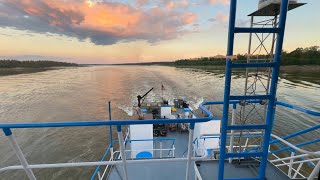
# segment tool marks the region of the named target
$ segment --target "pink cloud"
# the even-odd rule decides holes
[[[149,3],[149,0],[136,0],[136,3],[138,7],[144,6],[145,5]]]
[[[209,21],[214,22],[224,23],[228,21],[229,19],[229,15],[224,13],[220,11],[219,11],[214,18],[209,19]]]
[[[211,4],[229,4],[230,0],[206,0]]]
[[[112,44],[121,41],[144,40],[151,42],[175,38],[186,33],[186,30],[182,30],[184,26],[194,23],[197,18],[195,14],[188,12],[175,11],[174,9],[155,8],[144,10],[133,7],[127,4],[120,3],[106,2],[71,0],[67,1],[63,0],[51,1],[53,0],[3,0],[3,6],[0,6],[4,10],[9,12],[7,16],[0,16],[0,27],[14,27],[18,29],[42,33],[54,33],[69,36],[76,37],[81,40],[90,39],[93,43],[101,45]],[[141,5],[148,3],[146,0],[138,0],[137,3]],[[27,15],[29,18],[22,18]],[[182,1],[186,6],[186,2]]]

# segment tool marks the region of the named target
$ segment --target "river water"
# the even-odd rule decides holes
[[[68,68],[29,74],[24,74],[0,77],[0,122],[4,123],[86,121],[108,119],[107,104],[109,99],[112,103],[112,115],[114,119],[129,119],[132,112],[131,108],[136,102],[136,96],[147,91],[152,87],[156,87],[148,96],[147,101],[161,100],[161,83],[165,86],[164,96],[171,101],[175,98],[184,98],[196,105],[204,101],[223,100],[224,80],[224,72],[220,70],[204,70],[188,68],[180,68],[157,66],[93,66],[91,67]],[[30,164],[41,163],[56,163],[86,161],[99,161],[109,142],[108,127],[87,127],[85,128],[19,129],[12,130],[27,159]],[[282,73],[278,87],[278,100],[283,101],[314,110],[320,111],[320,77],[314,76]],[[282,108],[278,108],[273,132],[278,135],[283,135],[307,128],[318,123],[320,119]],[[61,169],[43,169],[34,171],[38,179],[86,179],[90,178],[95,168],[69,168]],[[12,151],[6,137],[0,132],[0,167],[19,164],[19,162]],[[27,179],[26,174],[22,171],[11,171],[0,173],[0,179]],[[232,87],[235,92],[242,92],[244,77],[234,74]],[[310,140],[319,135],[320,131],[304,136]],[[311,150],[319,149],[319,144],[307,147]],[[293,143],[300,143],[298,139]]]

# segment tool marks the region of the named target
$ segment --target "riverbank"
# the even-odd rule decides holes
[[[44,71],[60,69],[61,68],[76,67],[80,66],[78,64],[66,62],[61,62],[44,60],[34,61],[28,61],[8,60],[0,60],[0,76],[14,75],[19,74],[24,74],[40,72]]]
[[[41,68],[31,68],[19,67],[17,68],[0,68],[0,76],[5,76],[21,74],[27,74],[40,72],[52,70],[55,70],[63,68],[70,68],[68,67],[57,67]]]

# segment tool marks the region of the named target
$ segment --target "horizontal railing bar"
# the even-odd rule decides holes
[[[270,160],[270,162],[275,163],[273,162],[286,161],[287,160],[301,158],[311,156],[310,154],[304,154],[300,155],[292,156],[289,157],[281,158],[273,160]],[[277,157],[279,156],[273,155]]]
[[[260,180],[260,178],[224,178],[224,180]]]
[[[232,63],[231,66],[233,68],[267,68],[274,67],[275,65],[275,63],[271,62],[272,63],[268,62],[267,62],[265,63]]]
[[[317,139],[309,141],[303,143],[297,144],[296,144],[293,146],[299,147],[307,145],[312,144],[319,142],[320,142],[320,139]],[[284,148],[277,150],[269,152],[272,153],[278,153],[284,151],[289,151],[293,148],[289,147],[284,147]]]
[[[320,112],[318,112],[310,110],[303,108],[293,105],[283,102],[279,101],[277,101],[276,104],[289,108],[302,112],[304,112],[304,113],[316,116],[320,116]]]
[[[261,137],[261,135],[247,135],[239,136],[241,135],[237,135],[233,137],[236,138],[240,138],[238,137],[245,138],[252,138]],[[211,139],[209,138],[213,139],[216,138],[220,138],[220,136],[203,136],[205,137],[200,137],[200,139],[208,139],[206,138]],[[227,136],[227,138],[232,138],[229,136]]]
[[[263,156],[263,152],[254,152],[246,153],[242,152],[244,153],[227,153],[225,154],[225,158],[230,158],[237,157],[241,158],[241,157],[245,158],[250,157],[261,157]]]
[[[235,27],[234,29],[234,33],[278,33],[280,30],[280,28],[251,28],[239,27]]]
[[[158,151],[162,150],[163,151],[168,151],[176,149],[174,148],[168,148],[164,149],[144,149],[144,151],[149,151],[153,150],[154,151]],[[127,152],[134,152],[138,151],[138,152],[142,150],[134,150],[128,149],[124,151]],[[117,153],[121,151],[119,151],[114,151],[114,153]]]
[[[253,130],[251,129],[266,129],[267,127],[267,125],[229,125],[228,127],[227,125],[227,130],[238,130],[249,129]]]
[[[173,138],[156,138],[152,139],[144,139],[130,140],[126,140],[123,142],[133,142],[148,141],[174,141],[177,139]],[[118,142],[120,141],[118,140],[114,140],[113,143]]]
[[[199,108],[203,111],[204,111],[207,117],[199,118],[193,118],[171,119],[159,119],[137,120],[109,120],[93,121],[71,122],[60,122],[38,123],[22,123],[12,124],[10,123],[0,124],[0,128],[6,129],[7,128],[47,128],[52,127],[50,128],[65,127],[78,127],[85,126],[83,127],[98,126],[102,126],[117,125],[115,126],[124,125],[146,124],[161,124],[182,123],[187,123],[206,122],[212,120],[221,120],[213,117],[212,113],[203,106],[215,104],[213,103],[215,102],[204,102],[199,105]]]
[[[230,96],[230,100],[259,100],[257,99],[261,100],[270,99],[271,97],[271,95],[252,95],[248,96],[248,95],[246,96]]]
[[[295,161],[291,163],[293,164],[298,164],[306,162],[310,162],[319,161],[320,159],[320,158],[316,158],[312,159],[305,160],[299,161]],[[290,165],[290,161],[289,163],[284,163],[275,165],[275,166],[280,167],[281,166]]]
[[[280,137],[273,134],[270,135],[274,138],[275,138],[285,144],[293,149],[295,149],[295,150],[300,152],[301,153],[313,155],[320,156],[320,151],[316,152],[312,152],[304,150],[300,148],[299,148],[285,140],[281,138]]]
[[[37,169],[52,168],[71,167],[78,167],[89,166],[108,165],[121,165],[122,163],[122,161],[99,161],[97,162],[86,162],[66,163],[46,164],[38,164],[30,165],[26,168],[33,169]],[[187,161],[187,158],[172,158],[168,159],[158,159],[138,160],[127,160],[127,163],[130,164],[136,164],[152,162],[160,162],[158,163],[165,162],[176,162]],[[11,166],[5,167],[0,169],[0,172],[7,170],[17,170],[22,169],[24,168],[20,165],[16,166]],[[203,160],[207,158],[207,153],[205,156],[201,157],[192,157],[191,159],[192,161],[196,161]]]
[[[296,132],[286,136],[282,137],[282,139],[286,140],[297,136],[305,133],[310,132],[312,131],[320,128],[320,124],[316,125],[312,127],[305,129],[301,131]],[[269,143],[272,144],[280,142],[280,140],[274,140]]]
[[[0,128],[48,128],[69,127],[79,127],[96,126],[119,125],[142,124],[155,124],[160,123],[164,124],[177,123],[186,123],[205,122],[211,120],[221,120],[218,118],[214,118],[211,112],[203,106],[210,105],[221,105],[224,103],[220,101],[216,101],[214,102],[205,102],[200,104],[199,108],[205,112],[208,117],[203,118],[185,119],[164,119],[136,120],[116,120],[108,121],[110,120],[91,121],[69,122],[60,122],[38,123],[4,123],[0,124]],[[316,112],[285,103],[278,101],[277,100],[277,104],[293,109],[313,115],[320,116],[320,112]],[[268,99],[270,95],[263,96],[249,97],[247,98],[252,99],[247,102],[256,103],[260,103],[260,101],[256,99]],[[236,100],[231,100],[228,104],[236,104],[240,102],[240,100],[246,100],[247,96],[233,96]],[[320,125],[316,127],[317,129]]]

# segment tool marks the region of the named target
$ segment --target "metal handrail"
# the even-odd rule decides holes
[[[10,129],[19,128],[44,128],[67,127],[106,126],[117,126],[118,133],[121,132],[121,125],[142,124],[156,124],[163,123],[161,124],[178,123],[190,123],[191,127],[194,128],[194,123],[202,122],[206,122],[212,120],[221,120],[218,118],[214,118],[211,112],[203,106],[210,105],[222,105],[224,102],[205,102],[200,104],[199,108],[204,111],[207,117],[202,118],[186,119],[167,119],[145,120],[111,120],[93,121],[71,122],[61,122],[39,123],[19,123],[15,124],[9,123],[4,123],[0,124],[0,129],[1,127],[8,138],[12,145],[16,144],[18,146],[13,146],[14,150],[15,150],[17,155],[24,157],[20,149],[20,154],[19,151],[20,148],[13,138],[12,133]],[[30,179],[35,179],[31,169],[38,168],[48,168],[65,167],[88,166],[115,165],[124,163],[120,161],[111,161],[89,162],[68,163],[46,164],[41,164],[30,165],[23,159],[19,159],[22,165],[5,167],[0,169],[0,171],[19,169],[23,169],[27,172]],[[292,134],[270,142],[271,144],[285,141],[285,140],[314,130],[320,128],[320,124],[315,126]],[[319,112],[312,111],[292,105],[278,101],[277,104],[286,107],[308,114],[315,116],[319,116],[320,114]],[[189,155],[190,149],[189,150],[187,158],[175,158],[174,160],[160,159],[160,161],[154,161],[158,162],[185,161],[189,161],[200,160],[206,157],[192,157]],[[142,163],[146,161],[150,162],[151,160],[129,160],[125,163]],[[230,101],[230,104],[236,105],[241,101]],[[304,153],[311,153],[308,151],[304,151],[299,148],[292,148],[298,150]],[[108,148],[104,154],[103,159],[105,158],[110,148]],[[250,103],[258,103],[262,101],[253,101]],[[110,147],[115,142],[119,142],[116,140],[108,146]],[[126,140],[125,142],[135,141],[133,140]],[[319,155],[318,153],[312,153],[310,154]],[[286,145],[295,146],[290,144]],[[192,143],[192,139],[190,142]]]

